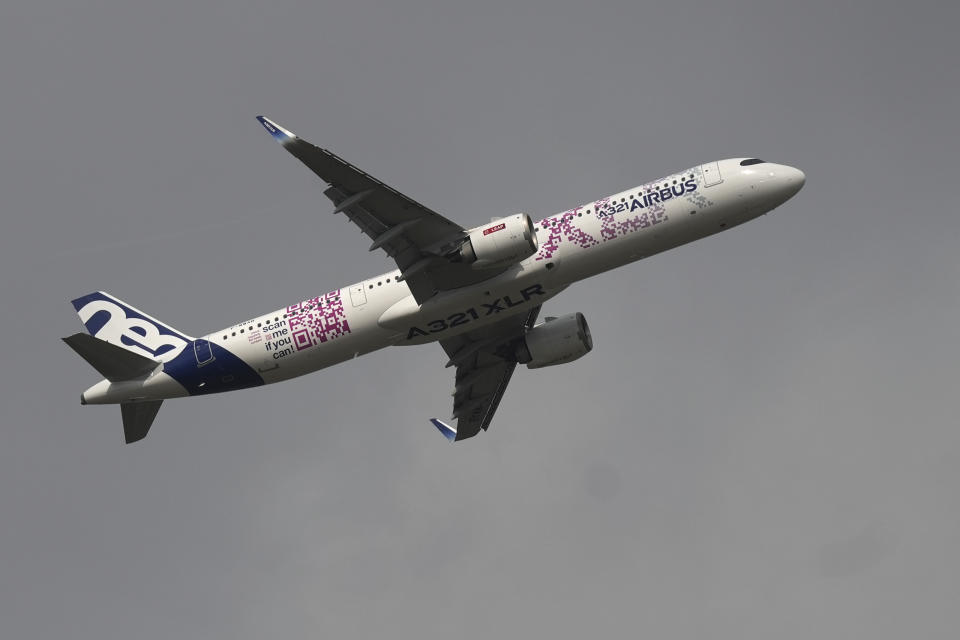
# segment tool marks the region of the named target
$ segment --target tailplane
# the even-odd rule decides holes
[[[156,360],[144,356],[88,334],[77,333],[62,340],[81,356],[105,378],[111,382],[116,382],[135,379],[147,375],[158,367],[160,363]]]
[[[101,374],[110,384],[134,381],[149,375],[161,365],[159,361],[141,355],[88,334],[78,333],[63,339],[65,343],[73,349]],[[131,402],[121,402],[122,417],[125,437],[127,444],[144,438],[151,427],[163,400],[143,400]],[[81,394],[81,404],[87,404],[88,398]]]

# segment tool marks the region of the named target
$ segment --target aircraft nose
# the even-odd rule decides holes
[[[806,177],[802,171],[793,167],[785,166],[784,176],[784,180],[790,192],[787,197],[791,197],[797,193],[805,185]]]
[[[771,172],[772,179],[769,185],[774,189],[771,194],[776,202],[776,207],[785,202],[799,192],[804,185],[806,180],[805,174],[800,170],[790,166],[784,165],[777,165]]]

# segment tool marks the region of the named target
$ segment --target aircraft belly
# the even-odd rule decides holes
[[[397,345],[411,345],[424,344],[444,339],[491,324],[511,315],[528,312],[556,295],[565,288],[565,284],[551,283],[543,270],[532,269],[529,276],[511,279],[497,279],[438,296],[419,306],[409,301],[400,301],[385,312],[379,319],[379,325],[387,330],[401,334]]]
[[[255,344],[243,345],[237,354],[261,376],[265,384],[282,381],[328,367],[389,345],[394,334],[378,327],[375,322],[369,322],[359,314],[353,314],[348,311],[345,318],[350,329],[332,338],[307,340],[289,332]]]
[[[133,401],[158,400],[189,396],[191,394],[175,379],[163,372],[158,372],[144,379],[115,382],[104,380],[86,390],[82,395],[82,403],[87,404],[112,404]]]
[[[389,345],[387,338],[390,334],[381,330],[369,333],[359,332],[335,341],[321,344],[299,351],[275,361],[262,356],[260,373],[267,384],[296,377],[335,365]]]

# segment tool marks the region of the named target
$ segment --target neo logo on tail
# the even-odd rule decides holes
[[[143,356],[168,361],[176,357],[193,340],[170,327],[117,299],[104,292],[95,292],[72,301],[73,305],[90,335]]]

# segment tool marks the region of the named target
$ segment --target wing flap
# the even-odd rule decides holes
[[[452,416],[456,421],[455,427],[436,419],[430,421],[449,439],[459,441],[469,438],[488,428],[502,399],[517,364],[509,348],[511,344],[533,325],[540,310],[538,305],[528,313],[515,315],[487,327],[442,341],[441,345],[450,358],[450,363],[457,366],[455,379],[454,402]]]
[[[502,360],[495,366],[489,366],[484,369],[488,374],[474,382],[463,399],[455,402],[454,413],[457,420],[457,441],[469,438],[488,428],[493,418],[509,382],[516,367],[516,363]]]

